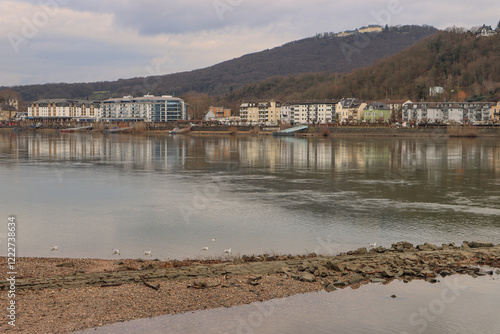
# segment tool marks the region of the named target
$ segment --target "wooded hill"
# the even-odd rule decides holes
[[[383,32],[358,34],[342,37],[337,37],[331,33],[318,34],[317,36],[296,41],[272,49],[250,54],[203,69],[193,71],[155,77],[127,79],[110,82],[105,82],[70,84],[49,84],[12,87],[28,102],[42,98],[60,98],[97,99],[127,95],[141,95],[148,93],[159,95],[167,94],[180,96],[189,92],[205,93],[213,96],[227,93],[251,83],[257,83],[277,75],[286,76],[320,72],[339,73],[348,73],[354,69],[369,65],[380,59],[397,53],[436,32],[435,28],[427,26],[404,26],[400,27],[386,27]]]
[[[329,73],[306,74],[295,76],[270,78],[259,84],[249,84],[224,96],[224,102],[229,104],[234,101],[273,98],[278,100],[315,99],[327,99],[347,97],[356,97],[367,100],[398,99],[426,100],[485,101],[500,101],[500,34],[488,37],[479,37],[462,29],[454,28],[439,32],[395,55],[383,59],[368,67],[357,69],[346,75],[338,75]],[[429,87],[444,86],[445,94],[429,98]]]

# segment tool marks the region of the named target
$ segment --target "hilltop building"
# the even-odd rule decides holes
[[[483,25],[483,26],[480,30],[480,31],[477,35],[477,37],[487,37],[492,36],[497,34],[497,31],[493,30],[490,26]]]

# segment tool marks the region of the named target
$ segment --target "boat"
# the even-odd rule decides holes
[[[191,127],[187,127],[187,128],[180,129],[176,127],[177,128],[173,128],[175,129],[169,131],[168,133],[171,134],[180,134],[185,133],[189,131],[190,131]]]
[[[60,130],[61,133],[72,133],[77,131],[86,130],[90,130],[94,127],[91,125],[90,126],[78,127],[71,128],[61,129]]]
[[[103,132],[107,134],[115,133],[123,131],[131,130],[135,128],[133,127],[125,127],[121,128],[117,127],[113,127],[113,128],[104,130],[106,131]]]
[[[295,134],[296,132],[304,130],[308,128],[307,124],[303,126],[298,126],[275,132],[272,133],[273,136],[295,136]]]

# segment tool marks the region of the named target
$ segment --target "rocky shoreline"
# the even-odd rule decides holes
[[[467,274],[473,276],[492,274],[494,269],[485,272],[478,267],[500,268],[500,245],[478,242],[465,242],[460,246],[445,244],[439,247],[429,244],[414,246],[407,242],[397,242],[389,248],[380,247],[368,249],[363,248],[333,256],[319,256],[312,254],[305,256],[245,256],[232,262],[210,261],[190,261],[118,260],[35,258],[17,258],[16,297],[19,302],[16,327],[1,324],[1,332],[46,333],[63,333],[135,319],[220,307],[225,307],[278,298],[324,289],[330,292],[340,288],[357,288],[362,284],[373,283],[386,284],[396,279],[406,282],[416,279],[424,279],[432,283],[443,277],[456,274]],[[1,280],[2,300],[6,301],[11,281]],[[1,266],[4,273],[9,271],[4,257]]]

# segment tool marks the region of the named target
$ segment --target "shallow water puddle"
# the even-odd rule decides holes
[[[348,288],[330,293],[324,291],[294,296],[288,298],[230,308],[208,310],[176,315],[170,315],[149,319],[142,319],[79,332],[83,334],[98,333],[254,333],[394,333],[402,334],[415,333],[499,333],[500,321],[498,314],[500,307],[500,275],[486,276],[475,278],[464,275],[456,275],[448,278],[440,278],[438,283],[432,284],[418,279],[406,284],[400,281],[394,281],[389,284],[369,284],[354,290]]]

